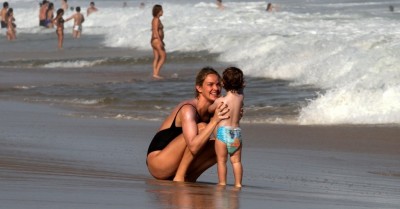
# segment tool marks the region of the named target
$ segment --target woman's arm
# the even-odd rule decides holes
[[[199,132],[196,120],[196,110],[190,106],[186,106],[181,109],[181,117],[183,133],[188,149],[195,155],[200,151],[202,147],[206,144],[218,123],[222,120],[229,118],[226,114],[229,110],[225,104],[220,103],[213,116],[210,121],[203,130]]]
[[[74,19],[75,14],[72,15],[63,21],[66,22],[72,19],[73,17]]]
[[[160,39],[158,28],[159,28],[159,19],[157,18],[153,18],[152,25],[152,30],[153,34],[152,32],[153,39]]]

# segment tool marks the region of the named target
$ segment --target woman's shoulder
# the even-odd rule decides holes
[[[188,111],[192,112],[194,110],[195,113],[196,111],[196,104],[194,100],[187,100],[183,101],[177,105],[176,110],[177,108],[177,111],[183,110],[184,112],[188,112]]]
[[[193,99],[187,99],[189,100],[185,100],[181,102],[177,105],[177,108],[183,108],[184,106],[195,107],[196,105],[196,104]]]

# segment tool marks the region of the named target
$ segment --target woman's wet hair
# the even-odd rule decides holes
[[[155,17],[158,15],[161,10],[162,12],[162,6],[157,4],[153,6],[152,14],[154,18]]]
[[[195,84],[195,86],[202,86],[204,81],[208,75],[212,74],[217,75],[219,79],[221,78],[218,72],[212,68],[210,67],[203,67],[198,73],[196,77]],[[199,95],[199,91],[198,93],[197,88],[195,88],[195,97],[197,98]]]

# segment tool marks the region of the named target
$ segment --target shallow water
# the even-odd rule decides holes
[[[82,40],[74,40],[70,37],[71,24],[66,24],[65,52],[56,51],[55,31],[36,27],[37,1],[21,0],[13,2],[18,26],[18,40],[9,44],[2,35],[0,39],[2,51],[0,66],[2,70],[15,69],[48,72],[78,71],[95,78],[79,86],[67,86],[69,81],[61,82],[64,86],[54,83],[47,86],[26,87],[24,83],[17,84],[24,88],[17,91],[3,91],[6,96],[23,98],[27,100],[59,103],[70,106],[78,105],[95,109],[100,105],[102,111],[88,114],[97,117],[144,118],[160,120],[176,102],[191,96],[194,74],[202,67],[210,65],[221,71],[228,66],[237,66],[244,71],[247,80],[244,122],[314,124],[400,124],[400,99],[399,92],[400,76],[397,67],[400,63],[399,45],[396,38],[400,32],[398,25],[400,4],[394,1],[282,1],[277,12],[265,13],[265,2],[226,1],[224,11],[217,10],[214,1],[168,1],[162,2],[165,11],[162,20],[165,26],[168,60],[162,72],[167,79],[154,85],[148,75],[151,68],[152,56],[149,43],[151,14],[151,2],[143,9],[138,8],[139,1],[133,1],[127,9],[121,7],[123,1],[98,1],[99,12],[86,18]],[[104,79],[94,75],[118,77],[118,73],[131,76],[131,80],[122,79],[104,83]],[[395,12],[389,12],[388,5],[394,5]],[[71,1],[70,5],[77,5],[76,1]],[[84,11],[87,5],[81,5]]]

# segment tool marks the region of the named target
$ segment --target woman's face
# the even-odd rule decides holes
[[[218,76],[214,74],[211,74],[207,75],[201,86],[198,86],[196,87],[199,94],[206,98],[208,100],[213,102],[214,101],[220,96],[221,89],[221,85],[220,80]]]

